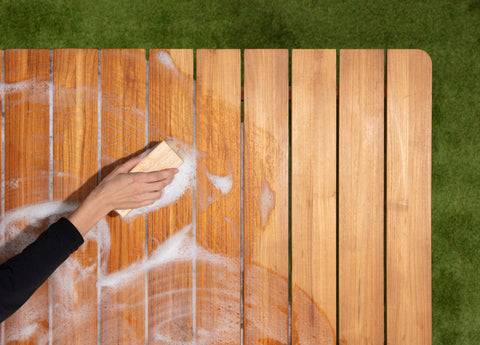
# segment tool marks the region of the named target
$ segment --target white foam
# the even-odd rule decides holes
[[[178,75],[180,75],[179,71],[177,70],[173,61],[169,53],[165,51],[161,51],[160,49],[157,54],[157,58],[160,62]]]
[[[53,89],[53,83],[48,81],[40,81],[35,78],[25,80],[14,83],[0,83],[0,91],[3,92],[5,96],[22,92],[26,98],[31,103],[36,103],[43,104],[48,106],[50,103],[50,99],[49,95]],[[19,99],[10,99],[9,104],[10,106],[14,106],[19,104],[25,100],[23,97]]]
[[[124,219],[132,219],[138,216],[170,205],[174,203],[182,197],[188,189],[192,188],[195,179],[196,167],[196,156],[194,152],[186,147],[179,148],[180,154],[185,162],[178,168],[179,172],[175,176],[172,182],[163,189],[161,198],[151,205],[132,210]]]
[[[214,175],[209,173],[210,172],[206,172],[207,177],[217,190],[220,190],[222,194],[228,194],[233,186],[233,182],[232,173],[229,174],[225,176]]]
[[[19,221],[22,220],[24,224],[32,226],[39,226],[44,219],[53,217],[58,218],[62,215],[73,211],[78,207],[78,203],[69,203],[61,201],[53,201],[51,202],[46,202],[37,204],[29,205],[11,210],[6,212],[0,223],[0,233],[11,236],[11,235],[15,235],[20,231],[15,224]]]
[[[40,233],[62,216],[66,216],[72,212],[78,207],[79,203],[68,203],[61,201],[52,201],[22,207],[8,211],[0,223],[0,233],[10,238],[1,249],[0,260],[3,261],[19,253],[37,238]],[[56,315],[60,315],[61,319],[69,322],[72,309],[79,297],[75,285],[85,279],[91,279],[91,274],[97,266],[96,260],[83,260],[71,255],[56,271],[51,277],[55,292],[54,308]],[[31,298],[18,312],[22,319],[22,327],[10,328],[6,341],[16,341],[27,340],[35,334],[36,339],[39,344],[47,344],[49,340],[48,324],[46,328],[43,317],[43,310],[48,309],[48,305],[44,305],[42,300]],[[107,222],[103,218],[87,235],[84,239],[92,239],[101,244],[105,254],[110,251],[110,235]],[[82,303],[75,311],[77,315],[75,322],[88,324],[90,316],[85,312],[90,306]],[[62,327],[56,328],[52,339],[63,338]]]
[[[223,257],[212,253],[196,245],[191,233],[192,227],[191,223],[165,240],[162,244],[152,251],[149,257],[140,262],[134,263],[124,269],[106,275],[102,274],[97,282],[97,286],[104,287],[109,287],[120,286],[133,280],[145,272],[154,268],[162,266],[173,262],[182,261],[192,261],[196,256],[199,261],[206,261],[214,264],[222,263]]]
[[[43,313],[38,310],[38,305],[30,300],[28,300],[22,307],[20,314],[22,324],[21,327],[9,327],[8,332],[5,332],[5,343],[7,344],[11,342],[27,342],[31,341],[32,337],[35,336],[36,344],[43,345],[47,345],[49,341],[49,337],[48,332],[49,332],[48,325],[42,323]]]
[[[202,310],[202,315],[219,315],[221,320],[215,317],[198,319],[196,338],[192,340],[193,286],[171,289],[161,289],[147,297],[151,308],[156,311],[149,320],[149,339],[167,344],[190,344],[205,345],[237,342],[239,334],[240,287],[240,259],[217,254],[197,244],[192,234],[193,224],[188,225],[168,238],[153,251],[148,258],[115,272],[107,274],[107,259],[110,249],[110,232],[106,220],[102,219],[87,235],[85,239],[95,241],[101,246],[102,264],[96,286],[103,288],[114,288],[118,291],[137,281],[140,275],[150,270],[155,270],[156,274],[150,276],[150,284],[154,286],[171,286],[172,279],[180,281],[191,279],[191,271],[172,271],[172,264],[183,262],[190,266],[194,263],[208,268],[202,270],[202,279],[215,282],[215,299],[207,288],[195,286],[197,309]],[[245,319],[250,327],[248,331],[287,344],[287,333],[285,327],[289,311],[285,308],[288,298],[288,279],[257,265],[247,265],[245,276],[246,286],[251,287],[245,291]],[[80,296],[76,286],[86,284],[86,280],[91,281],[97,266],[97,260],[80,260],[81,256],[72,256],[51,276],[55,292],[54,311],[59,319],[66,320],[65,329],[70,330],[69,320],[73,311],[76,315],[74,328],[91,327],[91,303],[96,303],[95,295],[91,301],[84,295]],[[42,225],[42,220],[54,221],[59,216],[73,211],[79,204],[54,201],[24,207],[7,212],[0,225],[1,231],[21,231],[14,226],[18,223]],[[298,343],[303,344],[333,344],[334,332],[321,310],[312,306],[311,297],[296,288],[293,296],[297,304],[310,313],[298,315],[296,327],[303,331],[305,316],[315,319],[315,339],[308,339],[302,332],[298,332]],[[41,335],[40,344],[48,343],[48,326],[46,329],[37,314],[46,307],[33,298],[22,308],[23,326],[9,331],[6,341],[16,341],[29,338],[32,334]],[[107,293],[101,293],[101,308],[130,309],[136,306],[139,296],[134,296],[120,304],[114,300],[110,300]],[[257,312],[254,306],[261,304],[264,295],[258,287],[263,286],[265,281],[269,282],[269,303],[276,312],[267,317]],[[115,338],[116,322],[114,318],[102,319],[101,328],[106,340]],[[57,327],[53,333],[54,343],[65,337],[61,327]],[[267,201],[272,199],[273,193],[268,186],[263,185]],[[135,333],[133,327],[124,331]],[[87,342],[94,343],[96,339],[91,338]],[[144,290],[133,292],[141,294]]]
[[[274,207],[275,203],[275,197],[274,193],[270,188],[269,184],[265,181],[263,181],[263,186],[262,191],[260,197],[260,211],[262,228],[265,227],[268,221],[269,216]]]
[[[22,235],[21,239],[17,241],[12,240],[5,246],[0,254],[0,260],[8,258],[21,252],[24,248],[38,237],[39,231],[32,232],[24,231],[27,227],[31,229],[44,226],[39,230],[44,230],[62,216],[67,216],[75,210],[79,205],[79,203],[72,203],[61,201],[49,201],[42,203],[29,205],[11,210],[6,212],[0,223],[0,234],[4,237],[11,239],[17,236]],[[105,219],[101,219],[85,237],[85,240],[92,240],[100,244],[106,251],[110,251],[110,233]]]
[[[50,83],[45,81],[43,82],[38,81],[36,78],[32,78],[21,81],[13,83],[4,83],[0,84],[0,90],[4,92],[5,95],[13,94],[19,92],[26,90],[30,92],[48,92]]]
[[[19,187],[20,178],[13,178],[5,182],[5,185],[10,189],[15,189]]]
[[[189,266],[206,264],[207,270],[200,271],[204,280],[217,282],[214,293],[192,282],[193,286],[177,289],[169,289],[147,296],[152,308],[159,307],[161,318],[149,318],[151,330],[150,339],[167,344],[220,344],[238,341],[240,301],[240,263],[238,259],[216,254],[196,243],[192,234],[194,224],[190,224],[168,238],[150,253],[149,257],[110,274],[106,274],[110,245],[110,230],[106,221],[102,219],[84,238],[96,242],[100,247],[102,267],[98,267],[97,257],[81,261],[75,256],[71,256],[52,276],[56,296],[54,308],[62,320],[68,322],[74,304],[76,315],[82,317],[75,320],[75,328],[80,329],[89,327],[91,320],[86,308],[88,303],[95,303],[83,296],[81,301],[76,286],[84,279],[91,279],[95,269],[99,271],[97,286],[107,288],[122,287],[135,281],[141,274],[153,269],[161,273],[150,277],[150,283],[159,286],[174,279],[191,281],[191,272],[172,272],[172,264],[183,262]],[[269,282],[269,298],[272,308],[279,311],[262,319],[254,307],[262,303],[263,294],[252,288],[245,292],[245,320],[254,331],[281,343],[288,342],[285,326],[288,315],[284,305],[288,299],[288,284],[286,278],[256,265],[249,265],[245,286],[260,287]],[[6,212],[0,223],[0,233],[9,238],[17,236],[19,245],[8,252],[9,241],[2,249],[0,257],[15,255],[36,238],[36,234],[20,237],[26,227],[42,227],[65,215],[75,210],[79,204],[54,201],[24,207]],[[154,205],[131,211],[129,218],[170,205],[178,201],[195,183],[198,157],[201,155],[190,146],[176,141],[182,148],[184,163],[172,183],[164,189],[162,197]],[[27,339],[31,334],[43,334],[40,343],[48,343],[48,329],[36,315],[45,307],[33,298],[26,307],[23,326],[10,331],[6,341]],[[6,95],[22,92],[30,101],[50,105],[53,98],[53,86],[51,82],[40,82],[34,78],[16,83],[0,85],[1,91]],[[144,110],[133,107],[124,110],[118,96],[104,94],[103,102],[100,88],[88,88],[84,92],[98,92],[98,107],[103,106],[103,111],[115,113],[120,109],[144,117]],[[275,194],[267,182],[263,181],[260,203],[261,223],[264,228],[275,205]],[[228,194],[233,186],[232,172],[225,176],[212,175],[203,166],[199,169],[216,189],[215,194]],[[303,303],[304,309],[312,312],[314,320],[320,320],[324,315],[311,304],[311,297],[295,290],[293,298]],[[101,308],[130,309],[137,299],[133,298],[121,304],[100,294]],[[196,339],[186,339],[186,335],[196,325],[194,308],[197,304],[202,315],[221,315],[221,320],[210,318],[198,320],[200,326],[196,330]],[[180,74],[168,52],[159,51],[156,57],[164,65],[176,74]],[[116,331],[114,319],[101,319],[102,334],[111,332],[113,340]],[[322,324],[315,327],[317,339],[333,339],[333,330],[324,328]],[[313,344],[312,339],[306,339],[302,332],[298,333],[299,344]],[[8,188],[17,188],[18,179],[6,182]],[[61,327],[57,327],[53,336],[53,343],[61,334]],[[134,136],[139,129],[126,126],[127,131]],[[75,92],[75,88],[63,89],[56,92]],[[23,101],[11,99],[9,105],[15,105]],[[68,177],[62,172],[53,172],[58,177]],[[86,343],[95,343],[96,339],[84,339]],[[104,140],[116,140],[105,135]],[[224,217],[225,222],[232,223],[231,219]],[[208,234],[210,229],[201,229]],[[104,158],[114,159],[103,154]]]

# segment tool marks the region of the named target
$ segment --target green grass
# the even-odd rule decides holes
[[[210,0],[186,1],[173,0],[157,1],[138,1],[126,0],[108,1],[0,0],[0,49],[15,48],[58,48],[65,47],[88,48],[320,48],[415,48],[427,50],[433,61],[433,247],[432,257],[433,279],[433,344],[480,344],[480,338],[480,205],[480,161],[477,156],[480,148],[480,0],[447,1],[443,0],[405,1],[384,0],[380,1],[286,1],[232,0],[223,2]]]

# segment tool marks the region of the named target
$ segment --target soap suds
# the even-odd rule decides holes
[[[53,223],[61,217],[66,216],[72,212],[78,207],[78,203],[68,203],[61,201],[51,201],[22,207],[6,212],[0,224],[0,234],[8,239],[0,249],[0,263],[19,253]],[[57,289],[57,293],[55,301],[55,310],[57,314],[65,313],[69,306],[78,301],[78,296],[74,286],[79,280],[88,278],[96,265],[95,259],[90,266],[82,266],[77,258],[71,255],[57,270],[51,277]],[[47,344],[49,338],[48,325],[45,329],[44,319],[39,316],[48,307],[39,299],[31,298],[18,312],[22,319],[22,324],[27,326],[9,330],[5,339],[7,342],[27,340],[34,335],[39,344]],[[85,239],[91,238],[102,243],[107,253],[110,248],[110,240],[107,222],[102,219],[88,234]],[[61,337],[61,328],[55,329],[54,338]],[[81,315],[83,307],[78,310],[77,318],[79,315],[82,323]],[[65,314],[63,320],[70,320],[69,314]],[[88,315],[83,320],[87,323]]]
[[[207,170],[206,174],[211,183],[213,184],[216,189],[221,191],[222,194],[228,194],[233,186],[233,182],[232,175],[231,173],[225,176],[221,176],[210,174]]]
[[[98,242],[102,267],[98,267],[96,257],[86,262],[71,256],[51,277],[59,297],[54,302],[55,311],[64,320],[68,320],[72,302],[81,306],[74,311],[80,318],[74,322],[77,329],[87,328],[90,324],[89,314],[81,303],[90,303],[85,296],[81,297],[75,286],[84,279],[91,278],[95,271],[99,271],[97,286],[107,289],[121,288],[138,280],[139,274],[154,270],[159,273],[151,283],[160,286],[167,279],[178,279],[192,282],[191,272],[172,274],[172,266],[182,262],[188,265],[204,265],[208,268],[203,278],[217,282],[215,292],[197,286],[164,291],[147,296],[149,303],[158,306],[162,318],[152,318],[148,320],[151,328],[150,339],[167,344],[220,344],[238,342],[240,331],[240,296],[239,292],[240,272],[240,263],[238,259],[216,254],[195,242],[192,233],[194,224],[189,225],[168,238],[143,260],[116,272],[105,274],[110,250],[110,230],[106,221],[102,219],[87,235],[84,239]],[[260,317],[255,306],[261,305],[264,295],[251,288],[245,295],[245,320],[247,334],[253,330],[281,344],[286,344],[288,340],[285,326],[289,311],[284,308],[288,296],[287,279],[256,265],[247,265],[246,286],[263,286],[268,280],[272,308],[280,312]],[[0,224],[0,232],[9,240],[0,249],[0,260],[10,257],[35,240],[40,230],[60,217],[73,211],[79,204],[54,201],[24,207],[6,212]],[[197,166],[201,155],[185,144],[182,152],[185,161],[172,184],[166,187],[162,196],[154,205],[132,211],[129,218],[176,203],[195,183]],[[299,331],[298,344],[332,344],[334,334],[321,310],[312,305],[311,297],[295,289],[293,300],[311,311],[313,319],[322,321],[315,324],[316,340],[308,339]],[[53,86],[52,82],[39,82],[34,78],[17,83],[0,85],[2,91],[6,96],[20,92],[28,97],[29,102],[48,105],[52,99]],[[25,339],[32,334],[42,334],[40,343],[48,343],[48,331],[35,316],[38,311],[46,307],[33,301],[25,312],[24,327],[9,331],[6,342]],[[133,106],[125,107],[117,96],[104,93],[102,103],[100,87],[81,89],[85,94],[99,96],[98,109],[114,114],[123,111],[145,117],[145,112]],[[263,228],[267,225],[269,216],[275,205],[275,194],[267,182],[263,181],[260,203],[261,222]],[[214,175],[202,167],[197,172],[206,176],[215,189],[216,196],[230,193],[233,185],[232,173],[222,176]],[[199,319],[201,325],[196,330],[196,339],[185,339],[192,319],[192,295],[203,315],[221,315],[221,322],[213,318]],[[99,294],[100,308],[130,308],[138,299],[134,296],[120,305]],[[162,64],[180,76],[170,55],[161,50],[156,56]],[[105,329],[114,337],[116,320],[102,319],[102,335]],[[79,88],[58,87],[54,94],[77,92]],[[136,135],[139,130],[129,124],[122,123],[128,135]],[[16,99],[11,97],[8,104],[14,106],[23,102],[23,97]],[[53,336],[53,343],[61,333],[61,327],[56,327]],[[15,189],[19,182],[11,180],[6,186]],[[103,133],[105,139],[116,143],[116,138]],[[104,120],[104,128],[116,127]],[[53,172],[58,177],[67,177],[63,172]],[[96,343],[96,339],[85,339],[85,343]],[[212,302],[212,293],[219,297]],[[232,223],[231,219],[224,217],[226,223]],[[216,202],[216,198],[210,198],[209,203]],[[186,301],[182,304],[182,296],[186,296]],[[30,233],[26,228],[37,230]],[[204,230],[210,237],[209,229]],[[124,100],[131,104],[134,100]],[[114,159],[103,154],[104,158]]]
[[[200,211],[205,212],[211,204],[220,201],[222,196],[230,193],[233,186],[233,174],[230,167],[227,174],[225,176],[212,174],[209,170],[204,161],[198,161],[197,166],[197,181],[196,200]]]
[[[46,81],[39,81],[35,78],[29,79],[13,83],[4,83],[0,84],[0,91],[4,93],[5,97],[18,93],[22,93],[22,97],[16,98],[10,97],[6,103],[11,107],[15,107],[23,102],[27,99],[29,103],[36,104],[41,104],[48,106],[50,102],[50,90],[53,90],[53,83]]]
[[[264,228],[268,222],[269,216],[275,205],[275,194],[270,188],[269,184],[264,180],[263,182],[263,186],[262,191],[260,195],[260,212],[262,228]]]
[[[169,53],[164,51],[159,50],[157,54],[157,59],[165,66],[174,72],[178,76],[180,76],[180,74],[178,70],[177,70],[173,61]]]
[[[120,286],[125,283],[154,268],[170,263],[180,261],[192,261],[195,256],[197,261],[206,261],[212,264],[221,263],[223,258],[204,249],[197,246],[192,236],[192,224],[189,224],[179,231],[165,240],[163,243],[150,253],[149,257],[141,262],[132,264],[126,268],[110,274],[104,275],[102,274],[97,282],[97,286],[104,287]]]
[[[4,83],[0,84],[0,90],[6,95],[12,94],[20,92],[27,92],[32,95],[39,93],[48,92],[50,88],[50,83],[46,81],[39,81],[35,78],[29,79],[13,83]]]
[[[47,227],[62,215],[73,211],[78,205],[76,204],[58,201],[56,202],[49,202],[26,206],[6,212],[0,223],[0,233],[2,237],[8,239],[5,244],[1,249],[0,256],[0,261],[3,262],[9,258],[21,252],[24,248],[35,240],[41,231],[45,230],[45,228],[37,229],[38,227],[47,226]]]
[[[159,306],[159,313],[149,319],[150,339],[167,344],[177,344],[218,345],[237,341],[240,329],[239,323],[240,301],[239,287],[240,275],[240,263],[238,259],[214,253],[195,242],[192,234],[193,224],[188,225],[168,238],[153,251],[148,258],[115,272],[106,275],[106,263],[110,248],[110,231],[106,222],[104,218],[87,234],[86,239],[95,241],[101,246],[102,266],[96,286],[108,289],[120,289],[136,282],[141,274],[153,269],[157,273],[151,284],[162,286],[165,279],[191,279],[191,273],[178,273],[182,276],[172,277],[172,264],[183,262],[191,266],[195,262],[206,267],[204,279],[216,281],[215,295],[219,297],[212,301],[211,291],[196,287],[196,307],[205,315],[221,315],[221,322],[214,318],[203,318],[196,331],[196,339],[186,339],[190,333],[188,326],[192,319],[191,295],[194,288],[189,287],[172,290],[163,290],[148,296],[148,303]],[[288,298],[287,279],[256,265],[246,265],[246,286],[263,286],[265,282],[269,282],[269,302],[277,312],[271,315],[262,315],[257,313],[256,305],[261,305],[263,296],[257,289],[247,289],[245,297],[245,311],[247,337],[250,332],[254,331],[282,344],[287,344],[287,333],[284,326],[287,322],[288,312],[284,307]],[[87,304],[83,305],[88,297],[81,297],[74,286],[92,275],[97,267],[97,260],[92,260],[89,265],[72,255],[51,277],[57,292],[54,306],[55,314],[68,321],[72,303],[81,305],[76,310],[75,327],[79,328],[91,326]],[[46,218],[50,223],[74,210],[78,204],[53,201],[24,207],[7,212],[0,225],[1,231],[12,236],[22,230],[15,225],[21,223],[38,226],[43,225]],[[300,291],[293,293],[297,305],[302,305],[308,308],[316,321],[315,340],[305,338],[302,332],[298,334],[298,344],[333,344],[334,333],[328,321],[320,309],[311,307],[311,298]],[[25,311],[25,327],[8,333],[7,341],[26,339],[34,333],[38,335],[42,326],[36,317],[38,311],[45,308],[34,301]],[[101,294],[101,309],[114,307],[119,310],[135,307],[139,296],[134,296],[120,304]],[[116,319],[102,319],[102,331],[105,336],[104,340],[114,339]],[[56,328],[52,340],[63,338],[62,327]],[[48,327],[42,336],[40,344],[48,342]],[[179,305],[183,295],[186,301]]]
[[[15,189],[19,187],[19,183],[20,179],[18,178],[13,178],[5,182],[5,184],[6,188],[13,189]]]
[[[163,189],[161,198],[151,205],[132,210],[124,219],[132,219],[137,216],[168,206],[174,203],[182,197],[188,189],[192,188],[195,179],[196,167],[196,154],[192,149],[183,144],[183,145],[178,142],[176,143],[172,141],[179,151],[181,156],[184,161],[182,165],[178,168],[179,172],[175,176],[172,182]]]

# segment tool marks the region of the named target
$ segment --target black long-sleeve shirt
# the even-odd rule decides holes
[[[67,219],[62,217],[39,236],[36,241],[29,245],[19,254],[11,258],[0,266],[0,323],[7,318],[23,305],[28,299],[69,256],[72,253],[77,250],[84,241],[82,236],[73,224]]]

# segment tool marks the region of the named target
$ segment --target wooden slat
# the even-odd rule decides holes
[[[113,169],[112,163],[117,163],[119,159],[130,155],[145,147],[145,132],[146,120],[145,116],[146,96],[146,63],[144,50],[101,50],[101,90],[102,94],[101,109],[101,150],[102,178]],[[139,273],[130,279],[113,287],[102,287],[101,292],[101,342],[108,344],[145,344],[145,273]],[[106,257],[102,256],[102,274],[109,274],[125,268],[135,262],[141,261],[145,255],[145,216],[141,216],[130,222],[123,221],[116,216],[107,218],[110,229],[111,247]],[[102,252],[107,250],[103,247]]]
[[[197,169],[197,214],[196,239],[199,246],[224,257],[221,263],[204,262],[199,256],[196,263],[196,326],[197,344],[240,344],[240,283],[241,195],[241,76],[241,57],[240,50],[197,50],[197,96],[196,137],[197,149],[205,154]],[[224,190],[225,195],[209,181],[207,173],[232,180],[231,190]]]
[[[244,174],[245,183],[244,206],[245,252],[244,283],[245,307],[244,311],[245,325],[245,344],[287,344],[288,338],[288,154],[289,141],[288,124],[288,50],[245,50],[244,79],[245,95],[244,110],[245,141]]]
[[[431,276],[431,158],[432,120],[431,116],[432,68],[430,57],[425,52],[418,50],[389,50],[387,57],[387,190],[387,336],[388,345],[407,344],[430,345],[432,341]]]
[[[54,71],[53,78],[54,91],[53,128],[53,200],[64,200],[80,203],[97,184],[97,136],[98,50],[54,49],[53,62]],[[86,239],[85,243],[54,273],[51,280],[53,292],[53,344],[94,344],[97,340],[97,289],[95,285],[97,278],[97,242]]]
[[[149,142],[156,142],[173,138],[192,148],[193,141],[193,50],[149,50]],[[174,342],[193,342],[193,300],[192,289],[193,265],[191,261],[169,263],[148,271],[148,292],[149,296],[148,315],[148,339],[150,344],[157,344],[162,343],[159,339],[170,339]],[[150,254],[168,238],[186,226],[192,223],[193,193],[189,189],[184,196],[173,205],[150,213],[148,217],[149,231],[148,240]],[[170,60],[175,68],[171,69]]]
[[[339,293],[339,341],[348,344],[378,344],[383,343],[383,224],[384,171],[383,167],[384,145],[383,99],[384,81],[383,50],[340,50],[339,134]]]
[[[292,282],[292,344],[334,344],[336,340],[335,330],[336,326],[336,50],[293,50],[292,61]]]
[[[10,85],[8,93],[5,98],[5,212],[16,208],[49,200],[49,94],[50,58],[48,50],[5,50],[5,84],[22,83],[14,85]],[[5,344],[44,344],[48,342],[49,322],[49,289],[47,280],[21,308],[5,322]],[[27,228],[22,231],[40,233],[45,230],[46,224],[41,224],[38,228],[34,227]],[[21,229],[27,224],[20,220],[16,225]],[[27,134],[19,141],[19,135]],[[27,243],[19,243],[23,248]],[[13,240],[7,236],[6,241]]]
[[[384,298],[383,251],[384,149],[384,75],[383,50],[340,50],[339,135],[339,335],[340,343],[351,344],[381,344],[384,340],[384,311],[383,304]]]

